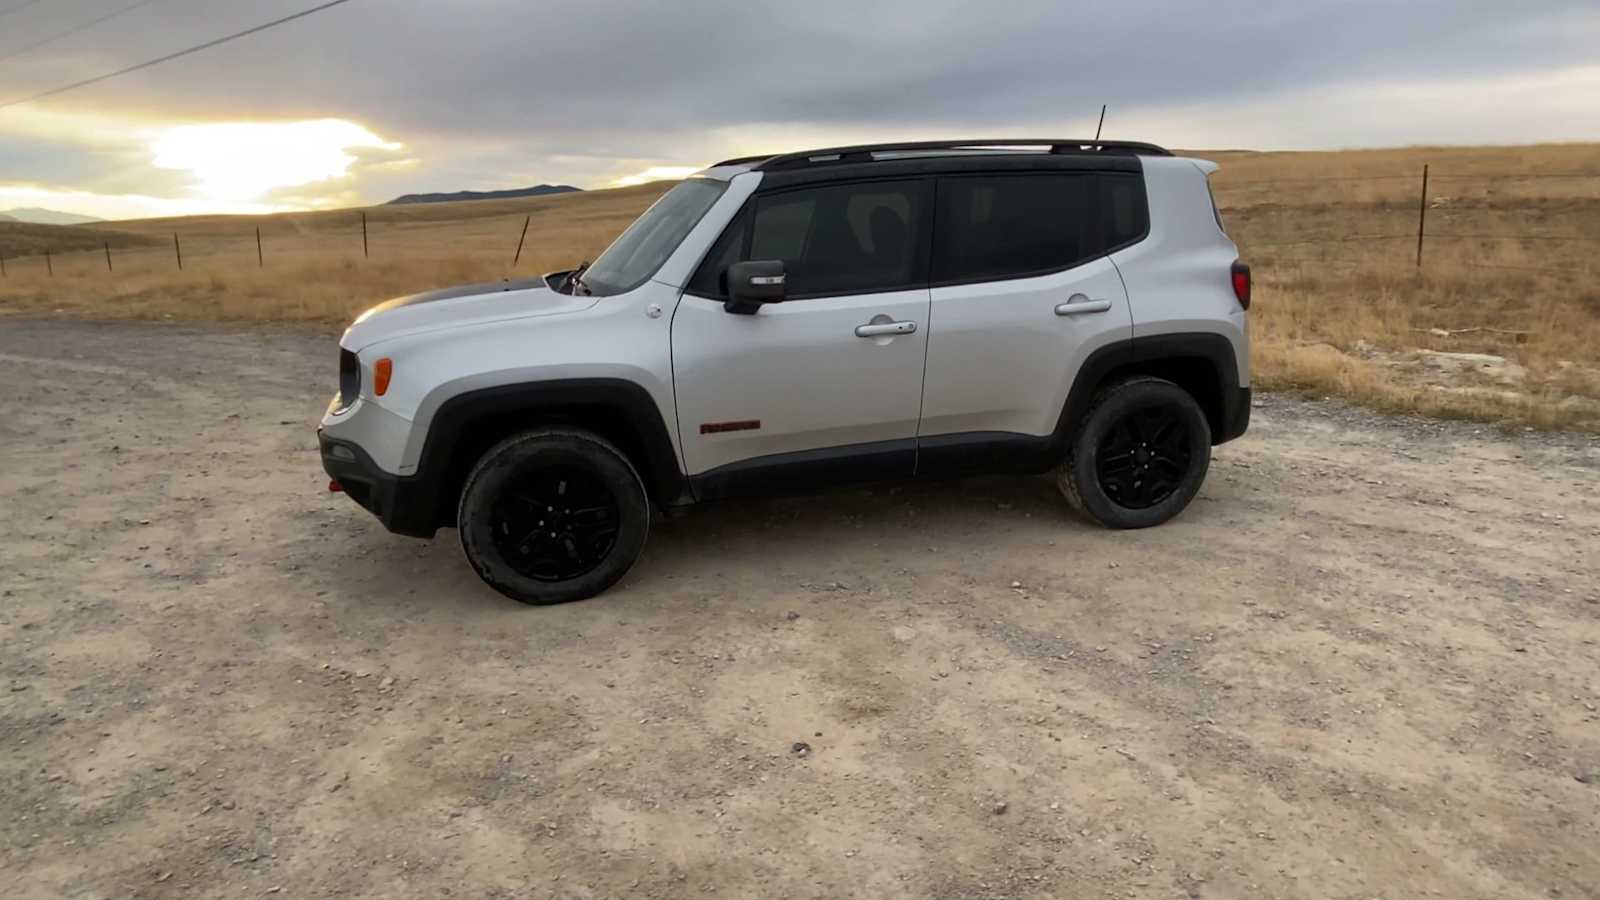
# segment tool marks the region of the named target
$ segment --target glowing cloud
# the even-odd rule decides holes
[[[350,150],[399,151],[403,145],[386,141],[359,124],[336,118],[286,123],[230,123],[181,125],[164,130],[152,141],[153,163],[158,168],[189,171],[196,180],[192,195],[222,205],[259,200],[274,190],[342,178],[358,159]]]
[[[683,166],[652,166],[642,172],[615,179],[610,183],[617,187],[625,187],[639,185],[654,181],[682,179],[699,171],[701,167]]]

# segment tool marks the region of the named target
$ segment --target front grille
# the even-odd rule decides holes
[[[339,363],[339,409],[348,408],[359,397],[360,383],[360,371],[359,362],[356,354],[349,350],[341,348]]]

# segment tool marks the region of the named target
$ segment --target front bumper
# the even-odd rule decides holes
[[[318,437],[324,469],[352,500],[376,516],[389,531],[406,536],[431,538],[437,530],[433,486],[417,478],[396,476],[383,471],[362,448],[352,443],[329,438],[319,426]]]

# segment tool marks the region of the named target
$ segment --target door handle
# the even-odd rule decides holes
[[[1055,306],[1054,311],[1057,316],[1068,316],[1080,314],[1104,312],[1110,310],[1113,302],[1105,299],[1097,300],[1091,300],[1084,294],[1078,293],[1070,296],[1067,302]]]
[[[861,324],[854,329],[855,336],[866,338],[895,335],[902,335],[915,333],[917,329],[916,323],[912,321],[895,321],[891,322]]]

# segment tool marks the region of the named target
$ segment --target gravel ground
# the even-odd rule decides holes
[[[1157,530],[1115,534],[1075,521],[1042,479],[984,479],[715,506],[656,528],[640,566],[602,599],[543,610],[513,605],[476,582],[447,530],[431,543],[390,536],[346,498],[325,494],[311,430],[336,376],[331,335],[0,319],[0,648],[0,892],[9,897],[928,897],[1588,897],[1600,886],[1600,451],[1593,439],[1384,418],[1332,404],[1264,397],[1249,436],[1218,450],[1208,485],[1184,517]]]

